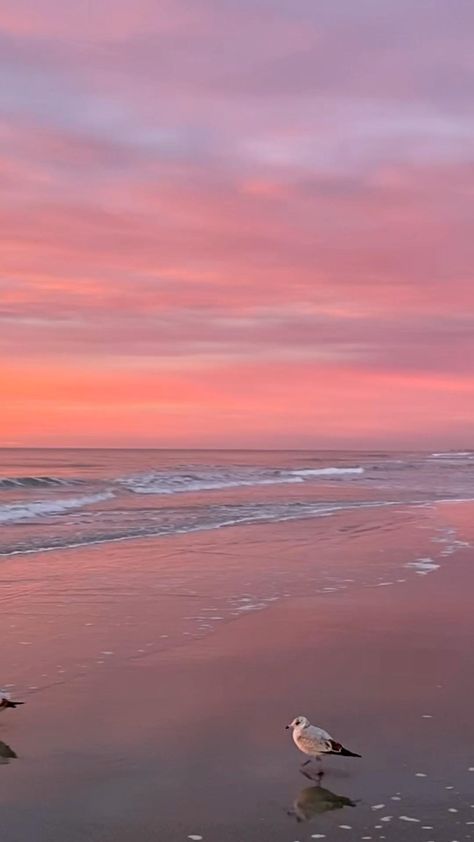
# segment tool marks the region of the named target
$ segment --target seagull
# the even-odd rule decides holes
[[[19,705],[25,704],[21,701],[15,701],[11,700],[8,692],[4,690],[0,689],[0,713],[4,711],[9,708],[15,708]]]
[[[355,757],[360,757],[362,756],[347,749],[340,743],[334,740],[329,733],[321,728],[310,724],[309,720],[304,716],[297,716],[290,724],[286,726],[286,729],[292,729],[293,740],[300,751],[309,756],[309,759],[302,764],[303,767],[310,763],[312,759],[321,760],[323,755],[335,755]],[[318,774],[322,777],[322,771]]]

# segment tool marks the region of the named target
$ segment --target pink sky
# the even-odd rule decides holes
[[[305,447],[473,447],[474,389],[474,233],[473,0],[227,0],[105,0],[90,4],[65,0],[3,0],[0,11],[0,229],[2,260],[0,269],[1,445]]]

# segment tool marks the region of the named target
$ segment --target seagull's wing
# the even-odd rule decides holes
[[[311,725],[302,730],[297,739],[298,746],[305,752],[309,754],[318,754],[331,751],[330,742],[331,744],[331,739],[328,733],[322,729]]]
[[[313,736],[317,737],[322,740],[331,740],[332,738],[330,734],[326,731],[318,726],[310,725],[306,730],[312,734]]]

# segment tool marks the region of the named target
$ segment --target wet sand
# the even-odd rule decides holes
[[[121,558],[99,548],[68,572],[51,553],[16,567],[17,584],[7,564],[1,568],[6,587],[2,626],[8,640],[1,675],[21,674],[25,689],[28,669],[36,682],[44,670],[44,686],[29,692],[27,706],[0,719],[0,740],[19,756],[11,759],[0,745],[1,842],[158,839],[250,840],[298,842],[312,838],[440,841],[474,839],[474,745],[472,719],[474,554],[466,545],[439,559],[441,567],[426,576],[404,566],[425,551],[435,526],[457,530],[458,540],[471,541],[472,507],[454,504],[440,514],[419,512],[415,522],[392,515],[392,529],[364,532],[362,523],[350,518],[336,524],[341,540],[349,529],[350,543],[314,544],[322,525],[296,523],[234,530],[166,543],[166,559],[178,552],[184,570],[193,539],[194,581],[146,599],[147,563],[166,565],[162,542],[130,543],[121,551],[136,562],[134,591],[129,577],[110,586],[110,567],[116,568]],[[322,553],[333,577],[337,558],[340,577],[334,591],[320,580],[307,596],[300,582],[290,596],[251,607],[263,609],[231,613],[207,631],[194,623],[189,639],[170,636],[141,654],[145,631],[180,627],[178,621],[189,609],[202,618],[203,607],[217,609],[218,587],[212,589],[212,570],[233,547],[236,583],[259,558],[265,577],[278,566],[294,570],[296,583],[306,563],[302,547]],[[297,714],[306,714],[363,756],[362,760],[328,758],[321,789],[300,774],[300,757],[283,726]],[[90,668],[83,635],[92,634],[96,668],[79,669],[81,658]],[[78,584],[82,574],[92,591],[87,600]],[[130,637],[135,656],[119,657]],[[131,619],[113,626],[114,610]],[[18,622],[29,638],[21,642],[16,636]],[[115,655],[96,656],[107,645]],[[46,570],[50,572],[49,585],[41,589]],[[65,581],[71,586],[68,611]]]

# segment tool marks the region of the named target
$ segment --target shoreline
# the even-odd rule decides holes
[[[183,566],[174,592],[155,593],[148,609],[144,601],[145,572],[156,571],[157,560],[137,544],[135,562],[116,582],[108,582],[108,570],[120,570],[120,556],[103,554],[88,559],[83,575],[95,577],[95,589],[75,609],[71,599],[79,583],[68,566],[60,568],[70,589],[64,594],[58,568],[40,563],[32,580],[33,563],[17,570],[17,581],[11,585],[10,617],[23,610],[18,601],[22,583],[30,589],[29,607],[48,569],[50,604],[43,603],[43,655],[65,669],[60,659],[85,632],[86,604],[109,626],[104,637],[98,625],[88,626],[96,648],[118,643],[116,654],[104,657],[99,669],[55,674],[60,683],[30,695],[26,706],[0,719],[0,739],[19,756],[1,768],[2,839],[11,842],[28,837],[43,842],[115,839],[119,842],[164,835],[173,842],[198,834],[206,840],[302,842],[318,832],[329,840],[343,833],[350,839],[375,838],[419,840],[422,826],[433,827],[433,834],[423,830],[424,840],[466,839],[474,813],[471,791],[474,783],[470,702],[474,688],[471,651],[474,628],[470,596],[474,582],[471,548],[459,546],[438,570],[422,575],[406,570],[405,581],[390,587],[361,580],[345,588],[306,595],[303,590],[218,624],[202,637],[180,636],[180,646],[171,640],[160,650],[127,660],[119,652],[124,639],[138,623],[171,623],[207,595],[213,612],[221,584],[196,596],[184,593],[192,569],[209,585],[224,557],[243,580],[259,555],[264,578],[279,566],[306,574],[303,546],[312,558],[314,531],[290,525],[278,529],[237,527],[230,542],[181,542],[161,560],[161,574],[174,572],[177,558]],[[432,523],[397,520],[378,530],[354,519],[343,522],[350,532],[335,531],[325,550],[327,563],[354,548],[354,555],[339,562],[385,578],[384,566],[393,570],[393,553],[414,552],[433,537]],[[328,758],[322,797],[299,772],[301,759],[283,727],[297,714],[305,714],[363,755],[362,760]],[[471,539],[470,506],[460,505],[449,517],[459,537]],[[104,612],[109,607],[128,605],[130,624],[113,624],[114,612]],[[353,800],[357,807],[327,808],[327,792]],[[307,822],[296,823],[297,811],[314,812]],[[18,645],[24,654],[24,670],[35,653]],[[379,560],[381,535],[387,558]],[[56,623],[50,623],[55,593]],[[438,544],[440,555],[450,544]],[[37,615],[31,625],[40,632]]]
[[[267,524],[240,525],[227,530],[168,536],[166,541],[144,539],[118,546],[113,544],[6,559],[1,564],[3,601],[2,655],[4,675],[15,676],[14,690],[21,693],[106,665],[108,659],[137,659],[218,631],[221,625],[290,597],[348,592],[359,586],[380,589],[427,577],[474,540],[470,504],[458,503],[447,510],[433,507],[414,510],[401,505],[388,511],[377,509],[368,520],[366,511],[343,512],[330,518]],[[155,605],[164,599],[163,607],[157,616]],[[31,664],[42,666],[41,672],[31,668]]]

